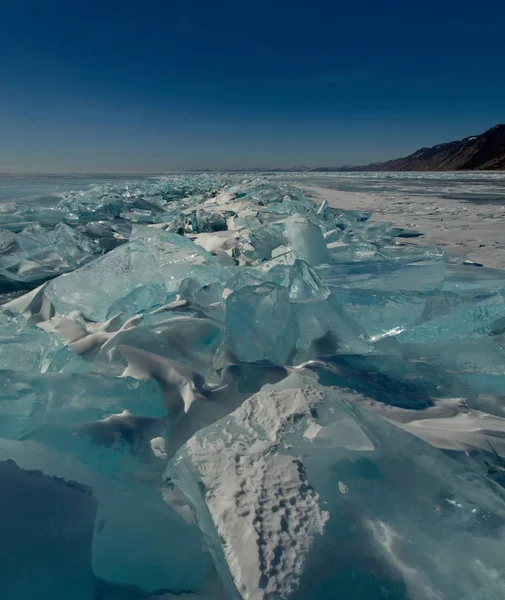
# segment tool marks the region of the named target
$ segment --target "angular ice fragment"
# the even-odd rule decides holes
[[[300,330],[300,334],[297,341],[296,347],[298,351],[295,362],[297,363],[317,357],[340,354],[365,354],[374,349],[371,341],[366,334],[341,308],[333,296],[329,296],[325,301],[297,302],[293,304],[293,309],[297,318]]]
[[[162,398],[155,382],[141,382],[128,378],[114,378],[97,375],[63,375],[56,373],[39,374],[0,370],[0,437],[19,439],[43,426],[61,426],[98,420],[127,409],[153,417],[162,417],[165,413]]]
[[[63,223],[58,223],[54,230],[54,242],[61,255],[70,263],[73,268],[77,268],[92,259],[98,253],[99,249],[98,245],[94,244],[90,239]]]
[[[289,240],[289,244],[298,258],[303,260],[312,265],[316,265],[329,262],[329,256],[324,237],[320,228],[307,218],[297,216],[293,216],[286,220],[286,235]]]
[[[332,264],[317,266],[318,273],[331,290],[337,292],[343,288],[347,289],[387,291],[415,291],[422,292],[440,289],[443,283],[445,271],[445,262],[443,258],[443,253],[440,249],[424,248],[404,249],[399,247],[395,249],[382,247],[378,253],[358,261],[354,258],[341,261],[331,260]]]
[[[402,344],[404,355],[411,360],[431,364],[449,373],[459,381],[479,394],[498,396],[495,402],[490,402],[489,398],[473,398],[469,404],[471,408],[485,411],[489,413],[505,417],[505,400],[498,397],[505,395],[505,351],[488,336],[483,336],[475,339],[468,339],[463,343],[459,340],[435,343],[421,344]]]
[[[106,318],[108,319],[119,313],[123,313],[128,318],[140,313],[164,305],[167,298],[166,286],[162,283],[158,284],[150,284],[137,287],[124,296],[120,298],[109,307]]]
[[[505,318],[505,296],[498,294],[476,304],[462,307],[439,317],[411,327],[401,333],[398,339],[403,342],[422,343],[469,337],[473,334],[487,334],[492,332],[494,324]]]
[[[236,291],[246,286],[261,285],[265,279],[265,274],[252,269],[242,268],[226,282],[226,290],[231,291]]]
[[[365,291],[347,291],[336,292],[335,295],[345,312],[359,324],[374,341],[390,336],[395,336],[399,334],[406,328],[415,324],[422,316],[427,302],[426,297],[411,293],[363,292]]]
[[[63,341],[56,335],[47,332],[28,324],[22,317],[16,317],[0,313],[0,369],[10,369],[18,371],[24,371],[43,372],[54,357],[63,346]]]
[[[316,385],[302,389],[258,392],[227,418],[196,433],[169,464],[165,476],[167,484],[179,486],[194,506],[199,525],[210,540],[214,561],[231,598],[278,598],[298,600],[323,597],[374,598],[385,600],[392,597],[455,600],[472,600],[480,596],[495,600],[502,598],[505,579],[502,571],[500,550],[505,540],[505,493],[484,478],[472,474],[439,451],[368,412],[340,399],[336,392]]]
[[[288,363],[296,344],[299,329],[289,300],[287,288],[271,283],[264,283],[260,285],[245,286],[230,294],[226,299],[225,344],[235,355],[240,360],[246,362],[254,362],[265,360],[281,365]]]
[[[227,224],[225,219],[220,213],[209,213],[206,211],[201,209],[195,211],[192,216],[193,231],[196,233],[212,232],[217,231],[223,231],[227,229]]]
[[[254,258],[258,260],[270,258],[274,250],[283,245],[286,244],[286,238],[284,234],[284,228],[278,223],[274,223],[255,228],[250,234],[250,242],[256,251],[250,255]]]
[[[58,223],[54,229],[46,229],[37,224],[31,225],[15,236],[11,234],[11,243],[0,254],[0,260],[1,274],[7,279],[24,282],[41,281],[48,278],[71,270],[91,260],[100,250],[92,241],[63,223]]]
[[[177,292],[181,281],[188,277],[196,277],[202,285],[212,283],[227,278],[226,271],[215,259],[211,254],[184,236],[146,226],[135,225],[130,239],[140,241],[153,255],[160,275],[165,283],[168,292]]]
[[[157,262],[145,246],[137,241],[133,241],[117,248],[104,256],[91,262],[71,273],[60,277],[50,282],[45,290],[45,294],[61,314],[67,314],[73,310],[79,310],[88,318],[98,321],[106,320],[110,308],[113,304],[139,287],[146,285],[163,285]]]
[[[292,301],[300,302],[307,301],[319,301],[324,300],[330,295],[330,291],[320,278],[316,271],[309,266],[304,260],[296,260],[289,272],[289,296]]]
[[[213,304],[220,302],[224,288],[224,284],[217,282],[206,285],[201,285],[197,279],[193,278],[187,278],[182,281],[180,286],[179,293],[182,298],[186,299],[194,304],[203,308],[207,308]]]
[[[296,346],[298,351],[295,361],[297,363],[324,355],[366,353],[371,351],[372,345],[366,334],[345,312],[314,269],[303,261],[297,260],[291,268],[289,274],[289,294],[293,310],[298,321],[300,333]]]
[[[500,269],[496,269],[481,267],[477,267],[469,265],[450,264],[446,266],[446,275],[444,283],[444,291],[455,292],[460,294],[474,291],[477,294],[482,294],[484,291],[488,293],[496,293],[505,288],[505,271]]]

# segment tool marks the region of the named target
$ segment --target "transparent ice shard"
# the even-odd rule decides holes
[[[496,293],[505,288],[505,270],[477,267],[466,265],[451,264],[446,266],[446,275],[443,289],[448,292],[463,293],[474,292],[479,295],[484,292],[491,293]]]
[[[389,345],[384,353],[378,354],[338,356],[316,367],[321,382],[325,385],[350,389],[377,402],[406,409],[421,410],[431,407],[440,399],[463,399],[467,405],[472,403],[478,395],[453,375],[432,364],[417,361],[402,352],[402,346],[397,344]],[[394,349],[400,351],[394,354]]]
[[[310,267],[305,261],[300,260],[296,260],[289,272],[289,296],[291,300],[296,302],[313,301],[321,301],[326,299],[330,294],[330,292],[315,270]]]
[[[371,258],[357,261],[351,260],[337,261],[333,260],[331,264],[319,266],[317,269],[321,277],[332,291],[337,291],[341,289],[356,289],[386,291],[401,291],[424,292],[440,289],[443,284],[446,264],[443,258],[443,252],[437,248],[429,248],[417,247],[404,249],[400,247],[381,247],[380,252]]]
[[[120,375],[124,372],[127,366],[127,361],[125,357],[124,347],[130,348],[132,352],[143,351],[159,359],[166,358],[182,364],[206,377],[212,369],[212,358],[221,340],[221,325],[212,320],[204,318],[199,313],[198,318],[175,313],[173,316],[159,320],[146,321],[144,325],[126,329],[117,333],[104,344],[94,360],[97,369],[105,373]],[[143,379],[153,376],[147,360],[145,373],[139,378]]]
[[[250,243],[254,248],[254,252],[250,255],[257,260],[268,259],[272,256],[272,252],[279,247],[286,244],[287,240],[284,234],[284,227],[279,223],[275,223],[256,228],[250,232]]]
[[[429,364],[449,373],[455,378],[470,389],[479,394],[478,398],[472,398],[470,403],[471,408],[481,410],[494,415],[505,417],[505,351],[488,336],[484,336],[473,339],[466,339],[463,344],[460,340],[422,344],[402,344],[404,356],[410,359]]]
[[[167,296],[166,286],[162,283],[150,284],[137,287],[127,294],[120,298],[109,307],[106,318],[108,319],[120,313],[129,318],[140,313],[162,306],[166,302]]]
[[[227,229],[227,224],[225,219],[220,213],[209,213],[202,209],[195,211],[192,216],[192,228],[195,233],[213,232],[218,231],[223,231]]]
[[[72,270],[89,261],[100,251],[99,247],[86,237],[63,223],[59,223],[52,229],[42,228],[39,223],[34,223],[16,235],[10,234],[10,242],[0,254],[0,265],[2,275],[7,279],[22,282],[28,282],[41,281]],[[4,246],[7,241],[4,233]]]
[[[424,296],[413,293],[392,293],[382,292],[343,291],[335,293],[335,295],[345,312],[360,325],[369,336],[375,341],[383,338],[400,334],[406,327],[414,325],[423,315],[427,301]]]
[[[312,265],[316,265],[329,262],[329,256],[322,230],[310,220],[303,217],[294,216],[286,220],[286,235],[289,241],[289,245],[293,250],[298,258],[303,260]]]
[[[289,274],[289,295],[298,323],[300,333],[296,345],[298,353],[294,360],[297,363],[324,355],[366,353],[372,349],[372,344],[365,333],[343,310],[315,270],[303,261],[297,260],[291,268]]]
[[[263,360],[282,365],[288,363],[296,344],[298,333],[298,328],[295,315],[290,303],[287,288],[271,283],[265,283],[260,285],[243,287],[229,295],[226,299],[226,314],[224,343],[235,355],[240,360],[246,362],[257,362]]]
[[[143,382],[128,378],[114,378],[91,374],[70,374],[48,373],[42,374],[17,372],[3,369],[0,373],[0,437],[18,439],[29,435],[38,428],[45,426],[63,426],[89,422],[102,419],[127,409],[152,417],[161,417],[165,414],[162,399],[155,381]]]
[[[56,335],[49,333],[29,324],[21,316],[10,316],[5,313],[0,313],[0,369],[11,369],[17,371],[32,372],[39,373],[44,371],[53,358],[63,346],[63,341]]]
[[[150,227],[135,225],[130,239],[141,242],[153,256],[160,275],[164,282],[168,292],[177,292],[181,281],[188,277],[195,277],[204,285],[227,278],[225,269],[216,261],[212,255],[186,237],[166,231]]]
[[[89,238],[68,226],[63,223],[58,223],[54,230],[54,242],[59,252],[69,263],[73,268],[77,268],[92,259],[98,252],[98,246],[92,242]]]
[[[294,360],[296,364],[304,361],[323,356],[342,354],[365,354],[371,351],[373,347],[371,341],[363,330],[345,312],[333,296],[329,296],[325,301],[299,302],[293,303],[293,309],[297,318],[300,332],[296,345],[297,354]]]
[[[118,248],[69,274],[60,277],[50,282],[45,291],[46,295],[61,314],[67,314],[73,310],[79,310],[88,318],[98,321],[104,321],[107,317],[111,306],[116,302],[130,293],[138,287],[145,285],[163,285],[163,280],[160,274],[158,264],[149,250],[141,242],[133,241]]]
[[[484,335],[492,332],[494,325],[500,320],[505,318],[505,299],[501,293],[470,306],[464,306],[439,317],[409,328],[400,334],[398,339],[403,342],[412,343],[421,343],[434,342],[467,337],[477,334]]]

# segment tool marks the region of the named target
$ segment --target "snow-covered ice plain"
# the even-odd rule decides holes
[[[0,483],[1,597],[6,600],[123,600],[192,598],[250,600],[499,600],[505,596],[505,275],[505,250],[500,239],[505,212],[505,174],[178,174],[154,179],[0,179]]]

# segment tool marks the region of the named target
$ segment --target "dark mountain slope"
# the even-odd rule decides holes
[[[461,140],[437,145],[431,148],[423,148],[406,157],[359,167],[352,167],[348,170],[359,171],[365,170],[384,171],[447,171],[470,170],[505,170],[505,124],[495,126],[478,136],[471,136]]]

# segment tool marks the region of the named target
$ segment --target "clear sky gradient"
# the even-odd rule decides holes
[[[212,168],[315,166],[358,164],[405,155],[419,147],[465,137],[505,121],[505,0],[258,0],[253,3],[200,0],[173,1],[169,0],[10,0],[2,4],[0,24],[0,171],[166,170]]]

